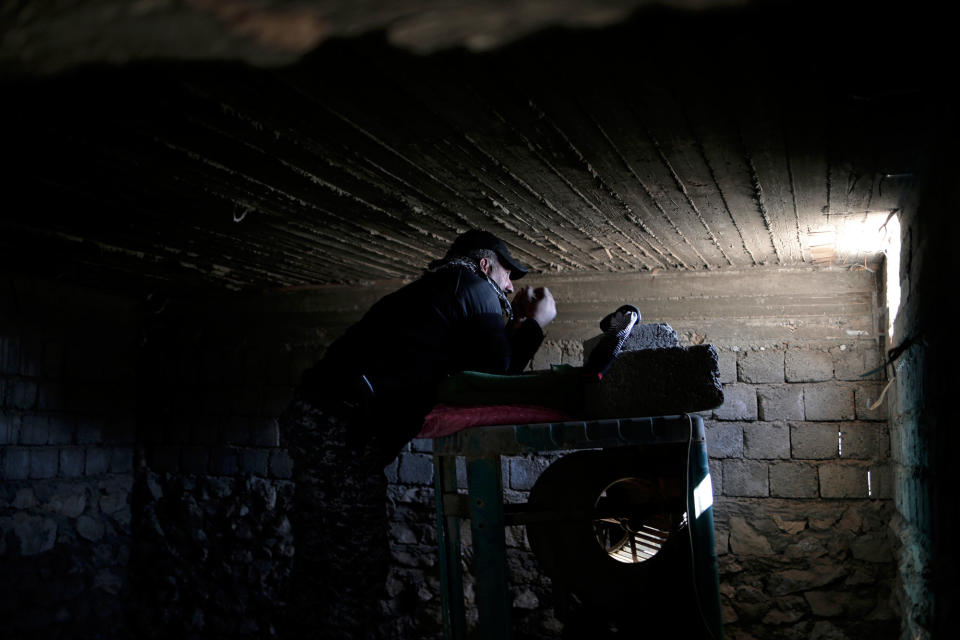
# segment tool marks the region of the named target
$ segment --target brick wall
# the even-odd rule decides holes
[[[304,332],[266,323],[254,304],[234,308],[220,300],[193,303],[169,301],[162,312],[146,320],[142,348],[141,403],[139,462],[133,485],[137,496],[133,514],[132,582],[138,594],[150,594],[150,600],[138,599],[134,618],[140,637],[272,637],[277,634],[295,546],[288,516],[293,496],[292,461],[280,442],[277,417],[288,403],[301,370],[317,357],[314,345],[304,344]]]
[[[7,637],[94,637],[98,633],[122,633],[125,627],[124,602],[129,591],[128,564],[130,554],[132,465],[134,456],[136,326],[133,306],[128,300],[62,288],[48,282],[9,277],[0,291],[0,556],[0,612]]]
[[[205,634],[270,637],[282,612],[283,588],[293,549],[287,516],[291,494],[289,458],[278,441],[277,420],[300,374],[349,323],[397,283],[355,289],[328,287],[311,291],[166,304],[121,330],[124,322],[79,324],[65,311],[83,308],[82,300],[59,300],[47,326],[4,317],[3,424],[0,558],[11,568],[80,558],[83,591],[105,600],[92,610],[75,584],[57,593],[74,607],[58,619],[72,625],[87,609],[121,619],[145,636]],[[888,601],[894,573],[885,527],[892,511],[887,432],[882,411],[867,410],[884,381],[859,376],[879,362],[875,278],[865,271],[761,270],[641,276],[537,277],[557,294],[560,314],[533,366],[582,362],[582,341],[596,334],[596,319],[626,299],[640,304],[647,322],[670,322],[685,344],[712,343],[719,348],[726,403],[707,415],[724,607],[730,637],[889,637],[898,627]],[[413,441],[388,469],[393,558],[387,590],[398,636],[439,636],[439,593],[429,441]],[[519,637],[556,637],[561,626],[553,614],[550,583],[541,576],[521,528],[508,529],[512,605]],[[507,498],[521,501],[550,459],[525,456],[504,461]],[[24,367],[23,344],[40,341],[44,361],[63,362],[60,374]],[[116,319],[136,316],[129,305],[122,314],[98,303],[99,315]],[[57,621],[57,616],[34,614],[32,619]]]
[[[543,278],[557,296],[560,316],[533,363],[533,369],[560,362],[579,364],[582,360],[582,340],[596,335],[595,320],[625,299],[639,303],[647,322],[667,322],[677,329],[684,344],[712,343],[718,346],[726,403],[705,415],[713,484],[723,609],[728,638],[889,638],[898,635],[898,614],[892,598],[895,576],[888,526],[893,511],[890,442],[885,405],[870,410],[885,384],[882,373],[861,377],[880,364],[881,338],[877,330],[877,281],[872,273],[859,271],[759,270],[755,272],[607,278]],[[404,575],[418,578],[405,586],[426,605],[436,606],[430,526],[431,469],[426,442],[415,441],[389,469],[394,503],[408,529],[419,533],[394,539],[395,558]],[[549,581],[540,574],[521,527],[507,530],[513,614],[519,637],[556,637],[561,626],[554,615]],[[550,458],[530,456],[503,460],[506,498],[521,502]],[[409,518],[419,516],[421,528],[409,526]],[[473,602],[469,583],[465,595]]]
[[[873,341],[855,341],[834,346],[829,343],[727,351],[722,359],[726,402],[707,419],[707,433],[716,501],[715,508],[724,615],[729,637],[896,637],[896,614],[890,603],[894,572],[887,528],[891,513],[892,481],[889,463],[889,437],[884,406],[870,410],[885,384],[875,376],[865,381],[859,375],[879,365],[879,351]]]

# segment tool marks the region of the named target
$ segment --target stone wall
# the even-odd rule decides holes
[[[713,484],[723,610],[728,638],[881,638],[897,636],[898,616],[892,594],[896,575],[888,532],[893,484],[889,462],[890,443],[885,404],[870,410],[884,387],[883,373],[862,376],[880,365],[881,337],[877,330],[877,281],[872,271],[767,270],[716,274],[680,274],[611,278],[545,278],[557,297],[560,315],[532,366],[543,369],[551,363],[582,363],[582,340],[595,335],[594,321],[624,300],[640,304],[646,322],[668,322],[679,332],[683,344],[713,343],[718,347],[726,402],[705,414]],[[513,613],[519,637],[555,637],[562,625],[555,617],[549,580],[540,575],[521,528],[507,528]],[[427,442],[415,441],[390,469],[394,495],[402,507],[404,497],[429,500],[431,471]],[[532,456],[504,459],[504,485],[508,499],[522,501],[549,459]],[[429,582],[432,565],[422,541],[409,535],[406,541],[395,540],[395,558],[421,580]],[[419,587],[419,598],[434,603],[435,591]]]
[[[135,307],[127,300],[18,277],[6,277],[0,290],[0,539],[0,609],[4,637],[92,637],[123,633],[126,627],[125,608],[130,588],[128,571],[131,548],[131,494],[134,451],[136,343]]]
[[[880,363],[875,343],[854,343],[793,346],[726,351],[725,404],[713,412],[707,423],[714,491],[724,613],[729,637],[849,637],[896,637],[896,614],[890,603],[894,574],[887,525],[891,515],[892,480],[888,463],[889,441],[885,408],[868,409],[880,396],[882,382],[859,377]]]
[[[57,575],[66,585],[30,595],[38,613],[63,600],[63,616],[19,614],[52,625],[73,625],[84,615],[101,617],[87,626],[124,624],[143,635],[271,637],[283,612],[284,588],[295,546],[289,528],[290,460],[281,446],[276,422],[300,374],[347,325],[398,282],[354,289],[331,287],[256,296],[153,303],[138,317],[131,307],[110,317],[136,318],[135,329],[120,332],[113,324],[96,334],[66,329],[62,304],[51,327],[5,321],[4,344],[4,388],[0,559],[20,576]],[[883,410],[867,410],[884,383],[879,377],[859,377],[879,363],[875,277],[864,270],[758,269],[712,273],[530,277],[554,290],[560,313],[532,367],[582,362],[582,342],[596,334],[597,319],[626,300],[640,305],[646,322],[669,322],[678,332],[684,345],[711,343],[719,348],[726,403],[706,416],[711,457],[723,602],[729,638],[896,636],[896,614],[889,608],[894,569],[885,526],[892,513],[887,429]],[[440,611],[430,441],[414,440],[388,468],[393,564],[387,586],[396,637],[440,637]],[[513,612],[518,638],[550,638],[560,634],[549,581],[540,574],[521,527],[507,529]],[[54,374],[22,367],[29,358],[8,355],[24,340],[24,326],[35,327],[41,343],[62,344],[67,372],[72,350],[93,351],[98,374]],[[521,502],[550,458],[508,458],[503,464],[507,499]],[[48,403],[55,387],[68,389],[67,410]],[[53,418],[69,415],[67,436]],[[83,451],[83,473],[72,454]]]
[[[302,332],[292,334],[280,325],[269,326],[255,305],[237,309],[219,300],[207,303],[171,301],[145,322],[142,350],[141,403],[145,408],[138,425],[140,448],[134,483],[132,573],[137,594],[151,595],[137,600],[135,622],[142,638],[184,637],[268,638],[276,636],[284,613],[285,590],[295,550],[289,517],[293,494],[292,461],[280,444],[277,418],[290,399],[301,369],[318,357],[313,345],[304,345]]]

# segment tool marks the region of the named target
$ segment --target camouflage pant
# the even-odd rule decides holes
[[[295,542],[295,550],[290,609],[286,617],[288,626],[286,636],[290,638],[376,638],[382,625],[381,605],[389,560],[388,527],[385,503],[386,481],[382,467],[382,455],[369,438],[358,443],[352,441],[367,430],[353,420],[299,401],[294,401],[281,418],[281,433],[294,463],[295,496],[292,520]]]

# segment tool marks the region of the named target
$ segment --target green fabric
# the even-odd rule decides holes
[[[472,371],[458,373],[442,381],[438,391],[438,402],[451,405],[530,405],[550,407],[572,413],[577,413],[582,405],[582,385],[580,368],[567,365],[553,365],[550,370],[536,371],[523,374],[501,375]]]

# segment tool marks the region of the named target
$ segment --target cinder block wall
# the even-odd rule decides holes
[[[0,286],[0,556],[0,635],[10,638],[49,637],[97,637],[97,633],[126,633],[125,611],[130,589],[128,570],[131,551],[131,494],[135,435],[137,314],[132,301],[26,278],[4,277]]]
[[[640,305],[646,322],[668,322],[680,333],[682,344],[712,343],[719,348],[726,402],[715,411],[705,412],[714,490],[724,616],[730,638],[797,637],[896,638],[899,624],[892,596],[895,579],[888,525],[893,509],[886,406],[870,409],[884,387],[883,373],[861,376],[881,363],[876,274],[861,270],[759,269],[718,273],[529,278],[549,285],[558,299],[559,316],[532,367],[540,369],[557,362],[580,364],[582,340],[597,334],[595,323],[604,313],[627,301]],[[520,528],[508,531],[514,618],[522,636],[553,637],[560,625],[552,613],[549,583],[541,577]],[[428,443],[415,442],[390,469],[398,505],[411,498],[428,500],[431,471]],[[509,459],[503,467],[507,499],[522,500],[550,459],[531,457]],[[395,557],[406,573],[430,577],[429,546],[413,536],[395,540]],[[435,595],[421,588],[418,596],[428,601]]]
[[[40,390],[57,380],[17,368],[4,376],[3,520],[2,562],[22,568],[55,559],[42,542],[45,518],[56,521],[58,535],[78,526],[82,515],[105,524],[97,542],[72,534],[85,547],[65,547],[62,557],[84,566],[79,575],[107,600],[96,610],[117,616],[125,609],[127,623],[146,636],[187,635],[271,636],[283,614],[284,586],[293,550],[289,527],[290,462],[279,441],[276,422],[300,374],[347,325],[398,282],[360,288],[332,287],[243,298],[154,303],[133,322],[135,330],[65,334],[70,303],[59,301],[54,326],[37,326],[42,340],[94,351],[98,368],[118,367],[104,387],[112,390],[134,382],[132,373],[105,355],[116,352],[124,362],[138,362],[136,420],[130,404],[126,428],[112,428],[116,409],[112,392],[85,397],[91,409],[69,409],[77,418],[68,442],[55,431],[23,430],[23,417],[41,415]],[[555,291],[561,312],[533,366],[582,362],[582,341],[596,334],[596,320],[624,301],[639,303],[646,322],[670,322],[685,344],[712,343],[719,348],[727,403],[706,415],[714,486],[724,608],[730,637],[891,637],[898,626],[889,604],[894,572],[885,527],[891,513],[885,415],[867,408],[884,381],[859,375],[878,364],[876,282],[872,272],[761,269],[713,273],[529,277]],[[440,620],[430,441],[414,441],[388,469],[393,558],[388,587],[396,637],[439,637]],[[508,529],[513,610],[519,637],[556,637],[560,626],[553,613],[549,582],[541,576],[520,528]],[[504,470],[507,499],[522,500],[550,459],[529,457],[506,460]],[[87,492],[82,514],[54,514],[42,486],[66,482]],[[43,460],[55,446],[58,478],[21,477],[23,450]],[[128,528],[112,522],[110,500],[88,498],[109,490],[99,484],[114,478],[127,484],[119,498]],[[97,477],[65,478],[75,472],[69,451],[83,447],[85,468]],[[22,407],[23,384],[37,382],[37,404]],[[99,431],[81,425],[81,416],[107,415]],[[8,327],[4,334],[7,354],[23,333]],[[26,541],[37,553],[25,558],[17,540]],[[86,373],[76,383],[84,387],[100,379]],[[112,554],[97,550],[116,539]],[[49,598],[36,609],[49,613]]]

